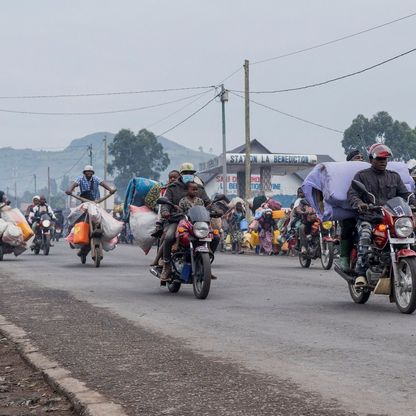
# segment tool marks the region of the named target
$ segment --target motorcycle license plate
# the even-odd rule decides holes
[[[390,238],[390,243],[393,244],[414,244],[415,242],[415,238]]]
[[[209,248],[205,246],[199,246],[195,248],[195,251],[200,252],[209,252]]]
[[[199,239],[199,241],[207,242],[211,242],[213,240],[210,238],[205,238],[203,239]]]

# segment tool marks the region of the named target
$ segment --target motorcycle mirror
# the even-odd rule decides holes
[[[364,184],[359,181],[355,180],[353,180],[352,183],[352,187],[358,192],[362,194],[365,194],[371,197],[373,201],[374,205],[376,201],[376,200],[375,196],[367,190],[367,189]]]
[[[367,194],[369,193],[366,188],[364,184],[356,180],[354,180],[353,179],[352,184],[353,189],[357,191],[358,192]]]
[[[173,206],[175,205],[169,200],[165,197],[161,197],[159,198],[158,198],[156,202],[158,203],[156,204],[163,204]]]

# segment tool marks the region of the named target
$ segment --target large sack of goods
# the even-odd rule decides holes
[[[21,229],[23,236],[23,240],[26,241],[30,239],[34,234],[31,228],[27,222],[26,219],[19,209],[15,208],[14,209],[6,210],[2,211],[1,215],[4,221],[12,223]]]
[[[3,232],[2,239],[3,242],[12,246],[19,246],[24,244],[23,235],[22,229],[18,227],[18,226],[11,222],[8,222],[5,231]]]
[[[130,205],[129,209],[130,213],[129,220],[130,228],[134,238],[136,244],[140,246],[146,255],[147,255],[155,241],[155,238],[150,234],[154,233],[158,217],[156,213],[152,210],[146,206],[138,207]]]
[[[321,163],[314,168],[306,178],[302,186],[306,198],[317,213],[321,220],[340,220],[353,217],[355,216],[355,211],[351,209],[347,196],[347,193],[356,174],[361,171],[370,167],[370,163],[357,161],[355,162],[347,161],[349,162],[333,162]],[[405,162],[388,162],[387,169],[398,172],[401,177],[409,192],[413,192],[415,187],[414,182],[409,173]]]
[[[137,177],[130,180],[127,187],[125,196],[124,207],[124,215],[127,219],[130,212],[128,206],[133,205],[137,207],[141,207],[146,205],[146,202],[153,206],[160,194],[160,186],[159,182],[150,179],[139,177]],[[150,195],[146,201],[146,197],[147,197],[150,191]],[[153,210],[154,206],[149,207]],[[154,196],[158,196],[155,198]]]

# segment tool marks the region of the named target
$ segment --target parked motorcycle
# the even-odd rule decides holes
[[[51,232],[53,224],[51,216],[47,213],[42,213],[39,217],[35,217],[33,221],[36,221],[37,223],[35,235],[31,248],[35,255],[39,255],[39,254],[42,249],[44,256],[49,255],[51,244]]]
[[[195,297],[199,299],[205,299],[208,295],[210,290],[212,274],[211,273],[211,264],[214,255],[211,252],[209,246],[212,240],[213,234],[210,226],[211,218],[210,212],[204,206],[195,206],[189,209],[187,213],[172,214],[171,221],[175,222],[179,221],[177,228],[177,234],[179,237],[179,245],[177,251],[173,253],[171,262],[172,270],[171,278],[167,283],[168,290],[172,293],[177,293],[180,289],[182,284],[192,284]],[[160,279],[161,267],[151,267],[150,272]],[[175,207],[167,198],[162,197],[158,199],[157,203],[169,205]]]
[[[391,302],[395,302],[399,311],[405,314],[412,314],[416,308],[416,263],[415,238],[412,210],[406,201],[399,197],[392,198],[382,206],[374,206],[376,199],[374,195],[368,192],[362,183],[354,180],[352,186],[360,193],[367,196],[374,204],[369,206],[369,212],[380,213],[381,222],[373,227],[372,234],[372,242],[364,259],[366,270],[367,285],[360,287],[355,287],[354,283],[357,276],[354,271],[357,258],[358,247],[356,242],[351,255],[350,270],[347,274],[336,264],[334,269],[348,284],[350,295],[355,303],[363,304],[367,302],[371,293],[389,295]]]

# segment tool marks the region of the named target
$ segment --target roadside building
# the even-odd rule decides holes
[[[296,191],[312,168],[318,163],[334,161],[329,155],[278,153],[272,152],[257,140],[251,140],[251,185],[252,197],[264,191],[266,195],[278,200],[285,207],[289,207],[296,195]],[[226,153],[227,163],[227,194],[231,197],[244,196],[245,176],[245,144]],[[221,155],[199,165],[199,175],[204,182],[207,193],[211,196],[216,193],[223,193],[222,157]]]

